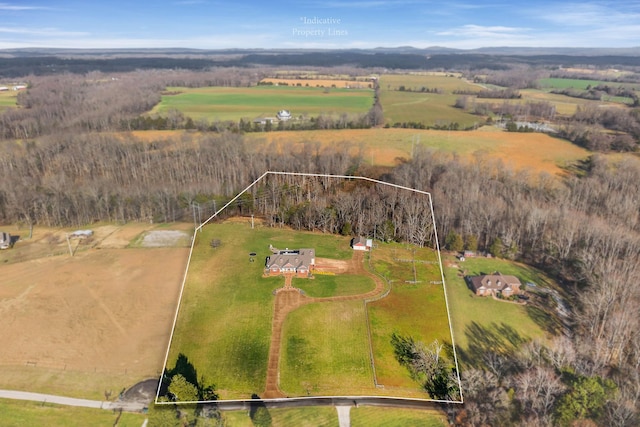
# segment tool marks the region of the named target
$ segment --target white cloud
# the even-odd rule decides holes
[[[13,11],[34,10],[38,10],[47,9],[46,7],[36,6],[19,5],[4,3],[0,3],[0,10]]]

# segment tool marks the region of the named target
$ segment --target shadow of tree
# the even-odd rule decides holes
[[[487,327],[480,324],[475,321],[465,328],[465,334],[468,344],[466,349],[460,348],[458,350],[459,357],[463,364],[467,366],[480,369],[485,367],[485,359],[487,355],[492,354],[508,357],[514,354],[528,339],[519,334],[518,331],[509,325],[502,323],[498,324],[493,322]]]
[[[562,325],[560,321],[555,313],[549,313],[541,308],[533,304],[528,304],[526,307],[527,314],[535,323],[547,332],[556,335],[560,334],[562,330]]]
[[[199,388],[197,371],[193,364],[189,360],[186,355],[180,353],[177,358],[174,368],[169,370],[165,369],[160,390],[159,396],[167,396],[168,388],[172,378],[178,374],[182,375],[188,382]]]

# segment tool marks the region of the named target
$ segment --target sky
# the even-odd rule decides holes
[[[208,0],[0,0],[0,49],[37,47],[60,48],[185,48],[208,49],[247,48],[365,48],[410,46],[421,48],[436,46],[464,49],[484,47],[640,47],[640,0],[574,2],[570,1],[532,0],[527,1],[477,0],[359,0],[355,1],[309,0],[224,1]]]

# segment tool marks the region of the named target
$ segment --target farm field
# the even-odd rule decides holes
[[[12,107],[16,107],[17,103],[17,92],[13,91],[2,91],[0,94],[0,112]]]
[[[245,134],[248,141],[260,142],[262,147],[273,144],[276,150],[278,145],[293,144],[302,148],[306,146],[315,146],[318,142],[321,146],[351,146],[354,153],[361,153],[364,161],[375,165],[390,166],[396,165],[399,158],[411,159],[412,147],[416,146],[432,148],[437,151],[457,154],[464,158],[470,158],[477,153],[503,160],[505,164],[517,169],[529,169],[535,173],[546,172],[554,175],[563,174],[563,169],[590,156],[590,152],[567,141],[539,133],[509,133],[493,127],[484,127],[474,131],[457,131],[398,129],[366,129],[307,131],[288,131]]]
[[[547,88],[562,89],[569,88],[585,90],[590,86],[592,87],[600,85],[605,85],[613,87],[623,87],[638,90],[640,90],[640,84],[626,83],[615,82],[598,80],[584,79],[554,78],[544,78],[537,81],[541,88]]]
[[[164,227],[148,224],[99,225],[94,228],[93,240],[79,246],[73,241],[74,257],[69,256],[64,230],[35,227],[31,240],[27,239],[30,230],[6,230],[23,238],[10,250],[0,252],[4,285],[0,289],[0,305],[5,327],[0,330],[0,338],[4,344],[0,350],[0,388],[30,391],[93,399],[104,399],[104,391],[116,392],[146,378],[157,377],[162,368],[163,352],[169,337],[171,322],[188,253],[184,247],[127,248],[131,240],[142,233]],[[178,229],[185,229],[189,225],[175,224]]]
[[[335,78],[337,79],[323,78],[320,76],[317,78],[310,76],[307,78],[266,78],[261,81],[261,83],[272,83],[275,85],[283,85],[309,87],[330,87],[349,89],[372,89],[373,85],[370,79],[365,77],[360,77],[355,80]]]
[[[205,379],[215,383],[222,400],[247,399],[253,394],[264,395],[264,389],[270,390],[267,375],[274,311],[274,291],[284,286],[284,277],[263,277],[264,260],[270,253],[269,246],[293,248],[308,247],[315,248],[319,267],[338,264],[351,265],[353,254],[347,237],[264,227],[253,228],[244,221],[226,221],[205,226],[198,234],[192,255],[167,365],[170,370],[180,355],[185,355]],[[420,338],[445,340],[449,333],[441,285],[416,285],[410,291],[395,290],[387,297],[394,300],[389,304],[370,303],[371,326],[381,329],[374,337],[374,350],[387,365],[397,364],[385,374],[395,388],[381,391],[375,387],[370,361],[366,308],[360,295],[367,293],[374,296],[384,292],[383,281],[376,287],[368,277],[345,280],[339,273],[327,275],[318,274],[312,279],[295,279],[293,286],[300,286],[305,292],[301,305],[295,305],[283,320],[278,370],[279,388],[286,396],[363,395],[382,395],[427,398],[408,378],[408,373],[394,361],[393,350],[387,342],[397,323],[402,325],[402,332],[413,332]],[[440,281],[437,266],[430,264],[426,268],[420,265],[416,268],[421,281]],[[413,323],[416,314],[423,316],[425,312],[431,313],[428,322]],[[389,275],[401,274],[402,268],[381,267]],[[425,250],[416,256],[435,260],[434,252]],[[221,245],[214,249],[208,244],[214,238],[220,240]],[[249,261],[249,252],[256,252],[255,262]],[[394,303],[400,304],[405,313],[398,313]]]
[[[555,283],[540,271],[532,267],[505,260],[480,257],[476,258],[468,258],[463,262],[459,262],[452,256],[447,256],[444,269],[455,339],[462,365],[469,367],[474,359],[473,353],[479,349],[491,347],[493,351],[509,351],[516,348],[520,343],[534,339],[546,340],[550,336],[548,332],[556,321],[554,308],[550,301],[548,307],[534,307],[530,304],[521,305],[495,300],[490,297],[478,297],[468,288],[463,276],[468,275],[489,274],[495,271],[518,277],[522,283],[532,282],[540,286],[559,289]]]
[[[354,89],[303,87],[281,86],[256,86],[248,88],[216,87],[190,88],[172,87],[167,88],[167,92],[176,92],[176,94],[163,95],[160,103],[150,113],[166,114],[168,110],[176,109],[194,120],[205,118],[210,121],[219,120],[231,120],[238,121],[242,118],[252,120],[258,117],[274,117],[279,110],[286,109],[290,111],[293,117],[303,116],[316,116],[320,114],[365,113],[370,109],[373,102],[373,91],[368,89]]]
[[[453,106],[458,95],[453,94],[453,90],[480,91],[482,87],[453,76],[429,75],[383,75],[380,79],[380,100],[385,114],[385,122],[392,125],[397,122],[420,122],[428,126],[445,126],[457,122],[461,128],[469,127],[484,122],[482,118],[465,112]],[[440,89],[443,93],[421,93],[423,87],[427,89]],[[398,90],[401,86],[405,86],[405,91]]]

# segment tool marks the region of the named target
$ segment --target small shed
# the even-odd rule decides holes
[[[9,249],[11,246],[11,235],[8,233],[4,232],[0,232],[0,249]]]
[[[373,244],[372,239],[367,239],[361,236],[360,236],[353,238],[351,242],[351,246],[354,250],[369,251],[371,248]]]

